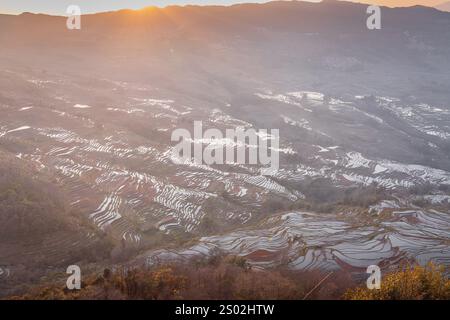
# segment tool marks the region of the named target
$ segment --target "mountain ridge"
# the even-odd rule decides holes
[[[276,0],[274,1],[269,1],[262,3],[248,3],[244,2],[227,5],[189,4],[183,5],[168,5],[163,7],[153,6],[146,6],[139,9],[124,8],[122,9],[90,13],[82,14],[84,17],[108,14],[127,14],[131,13],[133,14],[144,13],[147,11],[154,11],[161,12],[173,10],[187,9],[198,9],[200,8],[206,10],[211,9],[242,8],[246,7],[252,9],[260,7],[272,7],[283,6],[288,7],[305,6],[303,7],[312,6],[359,6],[365,9],[370,4],[366,3],[356,2],[341,0],[329,0],[318,2],[300,1],[302,0],[290,1]],[[434,6],[418,5],[391,7],[382,4],[380,7],[387,9],[409,9],[413,8],[420,9],[435,9],[439,7],[447,5],[450,2],[446,2],[439,5]],[[59,15],[43,13],[25,12],[18,14],[14,14],[0,13],[0,16],[29,16],[33,15],[36,16],[59,17],[66,18],[66,15]]]
[[[83,16],[81,30],[67,30],[65,18],[39,15],[0,16],[0,150],[20,168],[34,168],[27,178],[10,177],[25,184],[40,172],[68,199],[63,204],[77,231],[71,238],[60,234],[46,236],[43,243],[17,242],[18,250],[0,246],[0,260],[17,278],[3,285],[15,287],[34,266],[30,259],[43,256],[45,261],[39,260],[33,280],[55,270],[47,267],[53,265],[65,275],[64,263],[72,263],[84,268],[116,267],[155,264],[212,255],[217,249],[247,258],[251,264],[262,268],[281,265],[299,270],[312,268],[335,269],[345,268],[364,273],[366,265],[379,264],[394,266],[407,258],[448,264],[448,213],[450,194],[450,106],[450,14],[426,7],[383,9],[382,30],[366,29],[367,5],[335,2],[319,4],[275,2],[266,4],[225,7],[175,7],[169,10],[126,11]],[[225,133],[228,128],[280,129],[280,168],[275,176],[262,176],[260,165],[206,165],[173,163],[171,133],[178,128],[191,129],[195,121],[202,121],[204,128],[215,128]],[[57,221],[55,212],[40,207],[43,224]],[[17,193],[13,183],[3,185],[9,204]],[[22,235],[36,223],[32,214],[17,234]],[[28,206],[27,198],[42,198],[32,183],[31,195],[19,196]],[[19,274],[22,261],[28,268]],[[87,259],[89,252],[100,259]],[[44,189],[47,183],[36,181]]]

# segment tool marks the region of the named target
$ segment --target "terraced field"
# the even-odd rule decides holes
[[[415,29],[410,20],[403,28],[392,17],[410,12],[392,11],[386,22],[389,27],[376,35],[354,30],[362,9],[362,5],[325,2],[321,4],[276,2],[270,4],[227,7],[181,8],[141,11],[141,19],[132,19],[129,11],[87,16],[79,33],[66,31],[64,18],[25,14],[16,17],[0,15],[0,38],[5,45],[0,52],[0,165],[13,163],[33,181],[43,178],[60,192],[70,232],[48,232],[42,239],[0,244],[0,279],[8,270],[18,276],[38,264],[44,271],[32,277],[36,280],[70,263],[96,267],[158,263],[214,254],[217,250],[245,257],[255,267],[265,268],[282,265],[295,269],[343,269],[362,273],[370,263],[389,268],[405,261],[450,263],[450,98],[448,94],[450,37],[446,32],[437,40],[428,36],[450,24],[449,15],[417,8],[427,32]],[[193,132],[194,121],[201,121],[204,129],[280,129],[280,145],[276,150],[280,155],[280,168],[274,175],[263,175],[264,166],[240,164],[208,165],[194,161],[176,162],[171,134],[176,128]],[[194,139],[191,144],[236,146],[238,142],[227,139]],[[321,11],[333,18],[324,26],[315,24]],[[211,26],[210,14],[220,14],[221,20]],[[16,194],[8,189],[2,197],[15,200]],[[31,202],[25,195],[20,204],[27,205]],[[255,148],[249,140],[245,149]],[[421,42],[420,50],[411,44]]]
[[[294,268],[362,268],[368,264],[381,263],[388,265],[407,258],[426,261],[428,257],[448,264],[449,221],[447,213],[387,202],[378,206],[378,215],[360,217],[351,211],[328,214],[297,212],[266,218],[255,228],[265,204],[276,201],[285,205],[305,199],[303,183],[309,179],[324,179],[338,188],[375,185],[397,193],[417,185],[432,184],[438,186],[450,185],[450,172],[441,169],[366,156],[357,148],[353,150],[346,146],[348,132],[341,130],[338,136],[331,127],[316,126],[314,122],[333,114],[336,122],[362,117],[380,131],[389,129],[381,115],[369,114],[357,102],[364,99],[356,96],[353,102],[346,102],[333,97],[328,100],[322,93],[298,92],[281,95],[258,94],[257,98],[284,105],[280,124],[287,134],[282,142],[281,167],[276,176],[262,176],[258,167],[241,165],[208,166],[191,163],[179,165],[172,161],[170,134],[174,128],[185,126],[200,118],[208,126],[224,129],[238,126],[257,127],[248,119],[239,119],[226,112],[230,107],[207,109],[194,105],[187,106],[167,97],[157,96],[150,90],[139,89],[139,98],[134,97],[137,85],[116,85],[110,81],[112,91],[122,90],[122,103],[114,107],[107,104],[95,105],[77,104],[72,97],[61,96],[50,106],[41,106],[33,100],[19,105],[2,105],[1,144],[13,148],[17,160],[32,164],[36,170],[50,174],[70,197],[70,205],[88,219],[97,229],[106,233],[123,245],[136,247],[142,250],[151,245],[155,233],[187,232],[195,237],[202,235],[202,221],[208,217],[218,225],[227,225],[216,232],[253,226],[251,230],[200,238],[199,245],[180,251],[169,252],[164,250],[150,253],[148,259],[206,254],[214,248],[244,256],[260,267],[284,263]],[[46,78],[31,83],[39,92],[59,91],[58,81]],[[377,107],[404,118],[404,113],[397,114],[394,100],[379,97],[375,99]],[[295,136],[313,133],[322,144],[288,141],[292,131]],[[427,195],[432,204],[445,204],[446,194]],[[432,142],[436,137],[444,142],[449,138],[444,135],[431,135],[428,145],[432,149],[440,149]],[[446,113],[440,113],[443,125],[435,124],[437,132],[446,132]],[[418,114],[423,110],[428,114],[437,108],[429,106],[414,110]],[[77,246],[79,242],[65,239],[60,246]],[[143,125],[153,133],[148,135],[135,130]],[[395,136],[407,134],[408,129],[395,129]],[[26,76],[9,72],[18,82]],[[272,215],[284,207],[273,207]],[[390,211],[388,219],[381,214],[386,210]],[[412,128],[416,129],[420,122],[415,121]],[[422,128],[427,126],[424,114]]]
[[[349,212],[337,214],[318,214],[306,212],[292,212],[268,219],[261,224],[258,229],[238,231],[218,236],[200,238],[199,244],[184,250],[162,250],[149,252],[140,259],[146,259],[147,264],[163,263],[174,259],[180,260],[209,255],[218,250],[225,252],[243,256],[255,267],[265,268],[283,265],[293,269],[310,270],[316,269],[329,270],[343,269],[348,271],[364,273],[368,265],[378,265],[383,268],[393,267],[402,262],[413,261],[425,264],[431,261],[448,266],[450,255],[448,243],[450,227],[448,212],[400,209],[395,211],[391,209],[381,217],[377,215],[363,218],[359,215]]]
[[[151,90],[139,89],[139,98],[133,97],[137,86],[123,84],[119,86],[110,81],[112,91],[122,90],[123,103],[116,107],[78,104],[70,97],[61,96],[50,106],[40,106],[31,101],[15,106],[2,104],[1,141],[6,145],[18,142],[14,147],[17,159],[34,165],[36,169],[53,175],[58,183],[70,196],[70,205],[86,216],[96,228],[105,231],[115,239],[143,248],[150,245],[152,231],[166,233],[179,229],[197,236],[203,219],[209,215],[222,223],[239,228],[256,222],[265,201],[278,200],[289,204],[305,198],[300,189],[293,188],[293,182],[301,182],[311,178],[322,178],[341,188],[376,185],[393,191],[427,183],[437,185],[450,185],[450,172],[422,165],[364,156],[361,152],[346,148],[346,130],[339,137],[328,128],[315,126],[312,119],[333,114],[338,122],[349,117],[361,117],[385,130],[385,121],[374,112],[369,114],[357,103],[364,98],[356,97],[353,102],[345,102],[333,97],[328,100],[322,93],[296,92],[285,95],[256,95],[261,99],[285,105],[281,118],[287,130],[295,130],[295,135],[312,132],[328,144],[298,143],[283,139],[282,167],[274,177],[262,176],[257,166],[212,166],[194,164],[176,165],[172,160],[170,134],[172,130],[200,118],[209,126],[224,129],[241,125],[255,127],[248,119],[239,119],[226,112],[226,108],[209,110],[195,105],[185,106],[168,97],[154,96]],[[423,219],[424,226],[418,225],[422,233],[435,218],[448,223],[444,213],[415,210],[393,213],[390,221],[359,227],[349,224],[351,213],[342,213],[332,218],[318,214],[294,213],[278,218],[279,226],[265,230],[235,233],[223,237],[201,238],[200,243],[216,246],[224,250],[272,263],[282,258],[288,259],[293,267],[299,268],[348,266],[360,267],[373,260],[395,260],[406,255],[419,258],[426,245],[432,245],[434,249],[427,254],[446,261],[449,252],[440,250],[438,244],[449,236],[447,228],[440,227],[439,237],[409,245],[403,237],[415,237],[411,228],[405,228],[401,221],[408,215]],[[58,81],[46,78],[32,82],[32,86],[44,93],[61,90],[57,85]],[[375,99],[378,108],[392,112],[397,116],[404,117],[404,112],[397,114],[394,110],[403,110],[390,99],[380,97]],[[443,125],[435,124],[437,132],[446,132],[447,113],[440,113]],[[135,132],[134,126],[145,125],[147,129],[158,134],[145,135]],[[431,149],[440,148],[432,142],[437,137],[444,142],[449,138],[444,135],[431,135],[429,143]],[[428,114],[437,108],[429,106],[414,110],[417,115],[422,111]],[[26,76],[9,72],[18,82]],[[395,230],[393,234],[380,230],[380,223],[383,227]],[[406,134],[407,130],[396,129],[396,133]],[[294,116],[290,107],[300,109]],[[428,126],[424,114],[422,128]],[[420,122],[414,121],[414,129]]]

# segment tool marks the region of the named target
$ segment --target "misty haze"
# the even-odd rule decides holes
[[[314,299],[373,298],[378,294],[366,288],[368,266],[380,267],[384,282],[405,276],[402,272],[433,273],[444,284],[426,297],[449,300],[450,232],[450,20],[449,5],[432,7],[381,8],[381,30],[367,29],[367,4],[338,1],[310,2],[281,1],[262,4],[238,4],[230,6],[170,6],[81,15],[81,30],[68,30],[67,17],[28,13],[14,15],[0,14],[0,299]],[[246,150],[247,162],[204,163],[197,161],[174,162],[173,132],[180,128],[192,133],[189,143],[203,152],[209,145],[217,158],[228,148]],[[262,143],[278,162],[276,171],[265,174],[261,153],[254,153],[257,163],[247,161]],[[227,129],[255,130],[256,136],[241,142],[226,138]],[[82,289],[68,287],[68,266],[80,267],[82,279]],[[201,122],[204,131],[224,133],[220,139],[194,135],[196,121]],[[273,130],[279,130],[279,144],[275,145]],[[415,298],[415,292],[398,298]]]

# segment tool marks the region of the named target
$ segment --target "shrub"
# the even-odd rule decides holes
[[[371,290],[361,287],[347,291],[343,298],[350,300],[446,300],[450,299],[450,280],[445,276],[443,267],[438,267],[431,263],[424,267],[419,266],[409,267],[400,271],[389,274],[383,279],[379,290]]]

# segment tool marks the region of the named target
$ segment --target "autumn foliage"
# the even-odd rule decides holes
[[[155,266],[148,268],[142,267],[130,269],[124,268],[113,271],[105,269],[102,274],[89,276],[82,283],[82,289],[70,291],[61,285],[54,285],[37,288],[25,296],[15,297],[15,299],[71,299],[94,300],[98,299],[119,300],[180,300],[184,299],[197,300],[266,300],[279,299],[290,300],[313,299],[384,300],[426,299],[450,299],[450,280],[446,277],[443,269],[432,264],[425,267],[411,267],[383,276],[380,290],[370,290],[356,284],[348,273],[336,272],[329,277],[318,271],[297,271],[280,268],[263,270],[252,268],[243,257],[231,256],[215,256],[187,262]]]
[[[344,296],[346,299],[355,300],[450,300],[450,280],[445,275],[443,267],[439,267],[431,263],[424,267],[420,266],[407,267],[397,272],[389,274],[382,279],[380,290],[371,290],[361,287],[349,290]]]
[[[251,268],[244,258],[232,256],[225,257],[215,256],[210,258],[187,262],[156,266],[149,268],[120,269],[113,271],[107,269],[100,275],[91,275],[82,281],[82,289],[70,291],[63,285],[46,286],[38,288],[27,295],[15,298],[22,299],[120,299],[144,300],[179,299],[199,299],[203,300],[216,299],[250,299],[254,300],[277,299],[303,299],[308,292],[324,277],[323,273],[316,271],[296,271],[281,269],[273,269],[263,270]],[[337,272],[335,277],[309,295],[308,299],[339,299],[352,283],[346,274]]]

